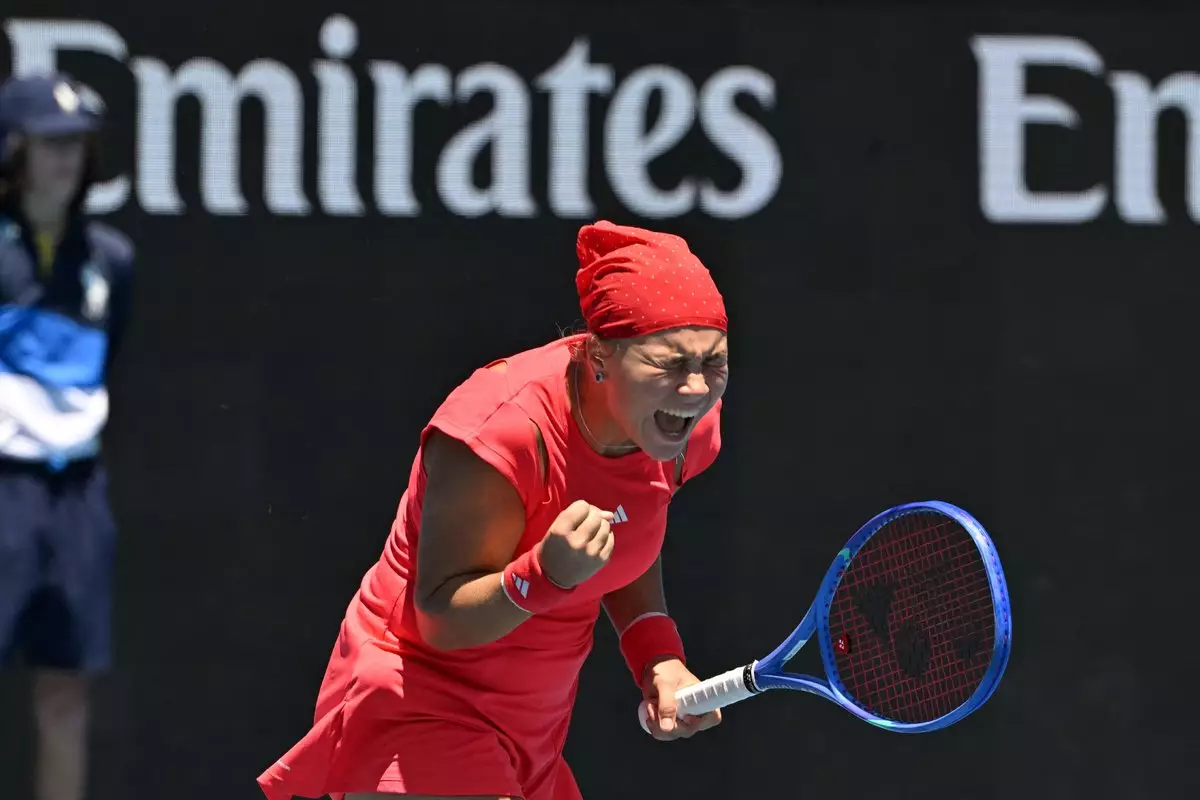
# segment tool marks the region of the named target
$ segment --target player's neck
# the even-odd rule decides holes
[[[21,205],[22,213],[36,234],[51,236],[56,240],[60,239],[67,225],[69,211],[59,200],[34,193],[28,193],[22,198]]]
[[[585,369],[575,362],[568,374],[568,385],[573,415],[590,447],[605,456],[615,456],[626,455],[637,448],[623,434],[608,413],[602,387],[593,381],[587,380]]]

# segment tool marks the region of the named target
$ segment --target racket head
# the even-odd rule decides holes
[[[925,732],[953,724],[980,707],[992,695],[1006,667],[1011,649],[1012,623],[1007,586],[996,548],[982,525],[963,509],[943,501],[904,504],[879,514],[861,528],[838,555],[825,577],[815,604],[815,627],[830,692],[838,703],[868,722],[895,732]]]

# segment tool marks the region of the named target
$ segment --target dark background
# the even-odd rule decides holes
[[[244,0],[178,5],[14,0],[8,15],[102,20],[121,33],[134,56],[150,55],[172,66],[207,55],[235,70],[256,57],[288,63],[312,98],[318,27],[330,13],[347,13],[360,27],[354,65],[364,92],[366,61],[507,64],[529,82],[587,35],[594,60],[615,65],[616,80],[646,63],[672,64],[698,82],[727,65],[750,64],[776,79],[774,107],[744,106],[774,137],[783,155],[783,184],[768,207],[747,219],[639,219],[620,205],[603,177],[594,114],[591,191],[601,218],[665,228],[685,236],[717,276],[730,307],[734,360],[721,459],[675,503],[666,554],[668,594],[696,672],[706,676],[765,654],[798,620],[837,548],[869,516],[898,502],[939,498],[967,507],[989,528],[1003,557],[1014,604],[1015,650],[1004,682],[988,705],[954,729],[915,738],[883,733],[810,696],[773,697],[732,708],[720,729],[686,743],[655,744],[635,726],[636,695],[604,621],[585,676],[567,753],[587,798],[1093,798],[1109,800],[1195,796],[1200,782],[1186,758],[1200,752],[1185,685],[1195,675],[1192,558],[1199,554],[1187,494],[1194,482],[1193,310],[1200,299],[1196,228],[1184,204],[1188,125],[1177,111],[1162,115],[1159,190],[1170,219],[1162,226],[1129,225],[1111,207],[1087,225],[995,225],[979,212],[978,76],[969,41],[976,34],[1053,34],[1086,40],[1112,69],[1133,70],[1155,81],[1200,67],[1193,42],[1200,15],[961,12],[856,7],[837,13],[779,3],[603,6],[449,2],[434,8],[356,1],[320,9]],[[108,451],[121,538],[117,604],[117,669],[99,684],[92,798],[258,798],[254,778],[303,734],[344,606],[382,547],[424,423],[447,392],[481,363],[545,341],[576,321],[574,235],[583,220],[553,218],[545,204],[546,98],[535,93],[531,158],[539,217],[459,219],[437,203],[431,161],[451,133],[487,106],[426,118],[417,127],[419,218],[351,217],[272,217],[261,204],[261,110],[245,103],[243,185],[253,210],[246,218],[210,216],[198,203],[196,106],[180,104],[179,189],[192,210],[181,217],[151,217],[131,202],[110,217],[140,248],[136,322],[116,379]],[[1112,178],[1114,107],[1104,79],[1048,69],[1031,72],[1029,88],[1062,96],[1081,113],[1080,129],[1032,130],[1026,174],[1035,189],[1078,190]],[[136,98],[129,69],[100,57],[65,54],[59,63],[99,89],[110,105],[110,174],[133,164]],[[0,688],[0,783],[6,796],[26,794],[30,735],[20,682]],[[654,167],[655,181],[668,188],[686,168],[732,185],[738,172],[704,141],[692,136]],[[0,70],[12,55],[0,37]]]

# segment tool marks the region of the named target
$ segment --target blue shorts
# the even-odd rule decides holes
[[[115,527],[108,503],[106,472],[97,461],[75,462],[56,473],[41,465],[0,460],[0,666],[18,661],[29,667],[94,672],[108,668],[111,656],[111,581],[114,561]]]

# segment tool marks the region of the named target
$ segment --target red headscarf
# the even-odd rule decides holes
[[[633,338],[676,327],[701,326],[727,331],[727,318],[723,300],[708,270],[678,236],[601,221],[581,228],[576,243],[580,266],[575,279],[583,315],[589,331],[605,339]]]

